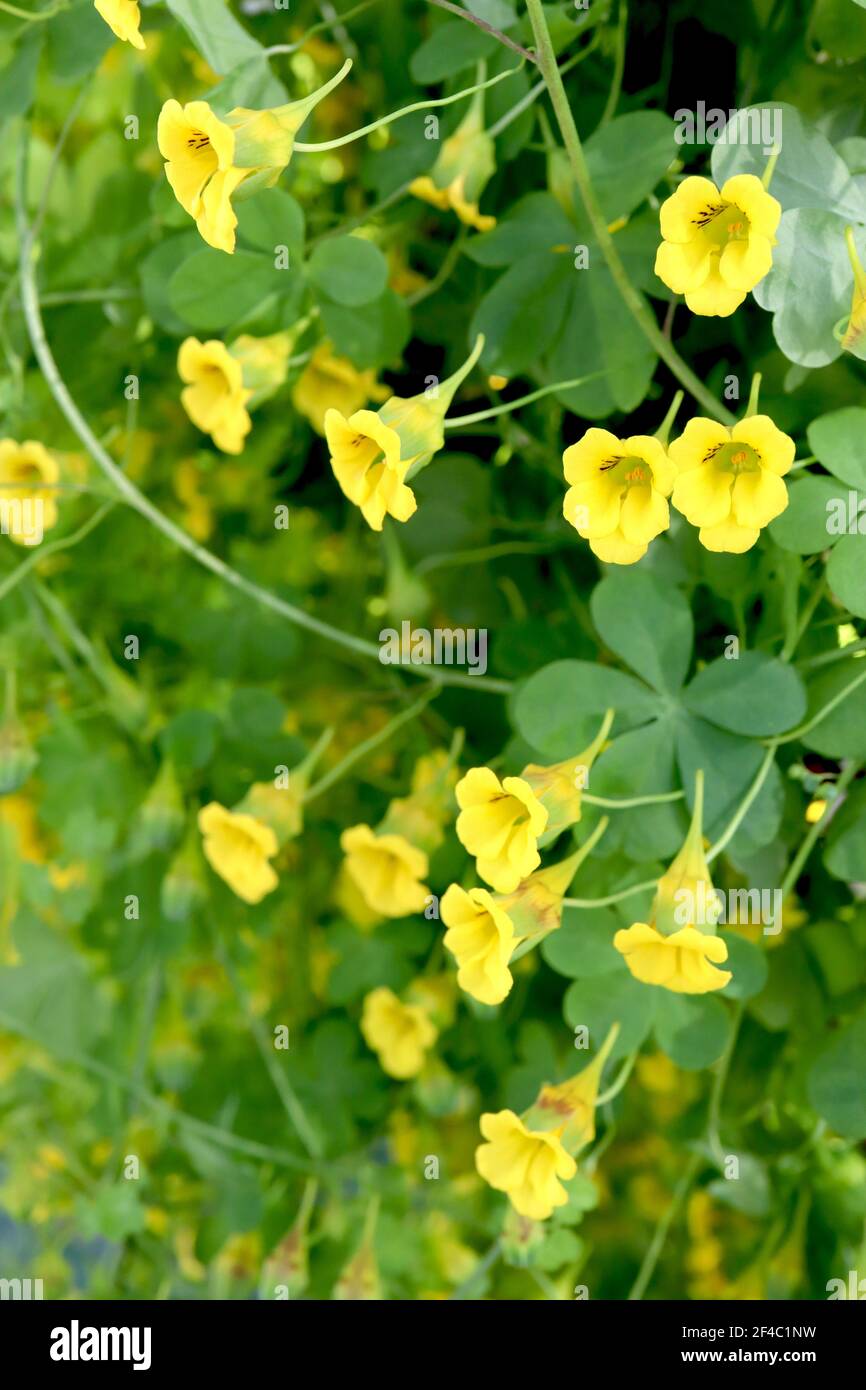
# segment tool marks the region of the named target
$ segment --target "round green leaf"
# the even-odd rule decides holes
[[[610,974],[626,967],[622,958],[612,945],[613,937],[622,924],[610,909],[581,909],[565,907],[561,927],[546,938],[541,947],[542,956],[557,973],[573,979]]]
[[[769,531],[772,538],[782,549],[798,554],[814,554],[827,549],[835,543],[836,535],[831,535],[828,526],[831,516],[840,503],[847,509],[847,492],[832,478],[821,476],[808,476],[792,483],[788,490],[789,500],[787,509],[770,523]]]
[[[859,407],[847,407],[819,417],[808,427],[807,436],[810,449],[829,472],[852,487],[866,489],[866,409]]]
[[[278,247],[286,246],[289,251],[290,267],[303,253],[305,220],[303,210],[294,198],[280,187],[266,190],[254,197],[240,203],[238,207],[238,236],[241,241],[259,250],[274,254]]]
[[[655,1035],[661,1050],[678,1066],[685,1070],[701,1070],[714,1064],[723,1053],[730,1034],[731,1020],[729,1013],[719,1000],[710,995],[691,996],[678,994],[655,986],[648,986],[656,993],[655,1020]]]
[[[839,1134],[851,1140],[866,1139],[866,1088],[862,1082],[866,1072],[866,1013],[862,1013],[849,1026],[838,1032],[831,1043],[822,1051],[809,1074],[808,1087],[809,1098],[819,1115]]]
[[[626,970],[577,981],[567,991],[564,1002],[564,1017],[572,1028],[583,1026],[588,1028],[593,1051],[600,1047],[613,1023],[619,1022],[620,1030],[611,1054],[614,1057],[623,1056],[638,1048],[648,1033],[652,1023],[655,989],[638,981]]]
[[[318,290],[329,299],[341,305],[352,307],[368,304],[380,298],[386,288],[388,277],[387,261],[382,253],[374,244],[358,236],[341,236],[320,242],[313,252],[309,262],[309,275]]]
[[[841,537],[831,554],[827,567],[827,579],[833,594],[854,614],[860,617],[866,617],[866,536],[852,534]]]
[[[732,732],[755,737],[770,736],[784,732],[801,721],[806,707],[805,691],[799,675],[788,665],[759,651],[747,651],[732,659],[721,657],[699,672],[685,693],[684,702],[689,709],[712,723]]]
[[[841,757],[866,758],[866,682],[859,685],[811,729],[802,736],[803,745],[826,757]],[[860,658],[838,662],[818,672],[808,685],[808,704],[807,719],[827,704],[866,669]]]
[[[613,669],[582,661],[559,661],[542,668],[526,681],[516,696],[513,712],[517,729],[532,747],[554,759],[567,757],[580,751],[593,737],[606,710],[613,707],[617,712],[617,729],[649,720],[659,713],[657,698],[633,677]]]
[[[592,593],[591,610],[594,623],[605,643],[640,676],[659,691],[675,692],[681,688],[690,662],[694,635],[692,616],[688,603],[680,591],[643,571],[617,571],[604,578]]]
[[[732,973],[732,979],[720,994],[739,1000],[746,1000],[760,993],[766,983],[768,975],[768,967],[765,953],[761,948],[734,931],[723,932],[724,939],[728,949],[728,960],[721,968],[728,970]]]
[[[231,255],[209,248],[196,252],[180,266],[170,280],[168,297],[171,308],[179,317],[194,328],[211,331],[221,329],[246,317],[271,294],[284,289],[284,280],[271,261],[260,255],[239,251]]]

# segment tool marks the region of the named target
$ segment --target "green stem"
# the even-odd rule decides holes
[[[726,425],[734,424],[734,417],[715,398],[682,359],[659,327],[649,307],[632,283],[616,248],[593,186],[580,139],[556,61],[542,0],[526,0],[539,54],[539,65],[546,82],[575,180],[595,236],[612,278],[626,306],[643,334],[680,383],[708,413]]]
[[[851,693],[866,680],[866,670],[864,670],[841,690],[809,719],[792,732],[777,740],[778,743],[786,743],[797,740],[819,723]]]
[[[397,715],[379,731],[354,748],[350,753],[316,783],[308,789],[303,799],[305,804],[324,793],[358,762],[384,743],[402,726],[417,717],[441,691],[441,686],[437,682],[411,706]]]
[[[428,0],[428,2],[472,24],[511,50],[517,53],[527,61],[537,63],[537,58],[535,54],[522,47],[488,22],[449,0]]]
[[[637,1060],[638,1053],[636,1049],[625,1060],[617,1077],[608,1090],[600,1094],[596,1100],[596,1107],[600,1107],[608,1103],[616,1097],[624,1087]]]
[[[792,890],[804,866],[822,831],[826,826],[833,811],[841,798],[862,767],[862,762],[852,761],[845,769],[833,788],[834,794],[827,803],[821,818],[812,825],[791,862],[780,887],[781,901]]]
[[[327,142],[310,144],[294,141],[294,150],[301,153],[323,153],[349,144],[414,112],[447,106],[493,86],[521,71],[519,66],[487,80],[446,97],[435,99],[428,99],[408,105],[348,134]]]
[[[658,879],[653,879],[632,886],[612,895],[596,899],[588,899],[564,898],[562,905],[582,909],[587,909],[612,905],[650,889],[656,890]]]
[[[710,1146],[720,1167],[723,1168],[726,1156],[723,1149],[720,1136],[720,1115],[723,1094],[744,1012],[744,1004],[741,1002],[736,1005],[732,1015],[731,1031],[723,1053],[718,1063],[709,1104],[707,1128],[707,1135]]]
[[[669,1205],[657,1226],[634,1284],[628,1296],[628,1301],[641,1301],[652,1278],[672,1224],[688,1192],[701,1164],[701,1157],[695,1153],[690,1159]]]
[[[586,792],[582,792],[582,799],[589,804],[595,805],[605,809],[624,810],[646,805],[669,803],[683,799],[685,793],[681,790],[667,793],[651,794],[629,798],[609,798],[592,795]]]
[[[68,537],[45,543],[21,562],[0,584],[0,601],[32,570],[47,556],[75,546],[100,524],[113,508],[115,504],[111,502],[104,505],[95,513],[75,532]]]
[[[518,409],[554,392],[581,386],[591,381],[608,375],[608,371],[601,371],[579,378],[550,384],[516,400],[480,412],[444,420],[444,430],[457,429],[467,425],[478,423]]]
[[[707,852],[706,859],[708,865],[721,854],[738,830],[759,793],[773,764],[777,747],[780,740],[773,740],[768,747],[763,760],[750,787],[737,810],[720,838]]]
[[[599,123],[599,129],[607,124],[615,114],[621,91],[626,54],[627,4],[626,0],[620,0],[616,36],[616,46],[613,78],[603,114]]]

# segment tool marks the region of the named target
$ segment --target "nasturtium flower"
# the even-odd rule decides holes
[[[567,1204],[568,1195],[561,1181],[573,1178],[577,1171],[576,1161],[565,1149],[556,1131],[531,1131],[512,1110],[504,1110],[497,1113],[486,1113],[481,1116],[480,1126],[482,1135],[487,1142],[477,1147],[475,1159],[478,1172],[490,1186],[507,1194],[518,1214],[533,1220],[545,1220],[556,1208]]]
[[[417,177],[408,185],[410,193],[442,210],[453,210],[464,224],[482,232],[490,231],[496,224],[496,217],[481,214],[479,210],[480,196],[495,171],[495,143],[484,127],[484,93],[477,92],[465,116],[453,134],[443,142],[442,148],[429,174]]]
[[[788,492],[782,477],[789,471],[795,456],[795,443],[765,415],[750,415],[730,428],[710,419],[698,417],[689,422],[682,436],[669,445],[669,454],[678,470],[671,499],[673,506],[687,517],[689,523],[700,528],[699,540],[710,551],[742,553],[754,546],[761,529],[788,507]]]
[[[529,784],[538,799],[548,811],[547,836],[557,833],[580,820],[582,794],[587,785],[591,767],[605,744],[614,716],[612,709],[607,713],[595,738],[589,746],[573,757],[553,765],[526,765],[520,777]]]
[[[0,440],[0,530],[18,545],[32,546],[41,543],[45,531],[53,527],[57,521],[56,487],[60,478],[60,467],[53,455],[40,443],[35,441],[17,442],[9,438]]]
[[[426,1055],[437,1039],[438,1032],[426,1009],[419,1004],[402,1002],[392,990],[386,987],[379,987],[365,997],[362,1011],[361,1030],[367,1044],[377,1055],[383,1069],[388,1075],[401,1080],[411,1078],[420,1072],[426,1059]]]
[[[650,542],[668,527],[670,519],[667,499],[674,484],[676,469],[659,440],[651,436],[633,436],[621,441],[607,430],[591,427],[578,442],[566,448],[563,457],[565,478],[571,485],[563,500],[563,516],[587,540],[593,553],[605,563],[633,564],[645,554]]]
[[[279,849],[277,838],[272,828],[257,818],[230,810],[216,802],[211,802],[199,811],[198,822],[203,839],[203,851],[212,868],[228,885],[236,895],[249,904],[257,904],[278,886],[278,876],[269,862]]]
[[[347,359],[336,356],[329,342],[320,342],[316,347],[309,362],[294,387],[292,399],[298,412],[304,415],[318,434],[325,435],[325,419],[329,410],[334,409],[346,418],[366,405],[368,401],[383,399],[387,392],[377,385],[375,372],[370,369],[360,371]]]
[[[181,394],[181,402],[190,419],[200,430],[211,435],[216,446],[225,453],[240,454],[253,424],[246,407],[253,393],[244,386],[242,365],[219,340],[200,341],[190,336],[180,347],[178,358],[178,371],[181,378],[187,384]]]
[[[440,908],[441,918],[449,929],[444,936],[444,946],[457,958],[457,980],[459,987],[481,1003],[492,1005],[501,1003],[512,989],[513,979],[508,967],[512,953],[519,940],[510,916],[487,890],[473,887],[467,891],[455,884],[450,886],[441,899]]]
[[[746,174],[730,177],[720,190],[707,177],[688,176],[660,209],[661,244],[656,255],[655,273],[676,294],[684,293],[686,303],[695,315],[728,316],[744,301],[746,296],[770,270],[775,237],[782,209],[755,175]]]
[[[145,43],[140,33],[140,12],[138,0],[94,0],[96,10],[118,38],[131,44],[138,49],[145,50]]]
[[[712,885],[702,841],[702,781],[699,777],[693,817],[683,846],[658,884],[649,923],[636,923],[615,933],[613,945],[623,956],[632,975],[641,982],[663,987],[675,993],[700,994],[724,988],[732,977],[730,973],[716,968],[728,958],[727,944],[715,933],[719,905]]]
[[[866,273],[860,260],[855,241],[852,226],[846,227],[846,243],[854,278],[854,287],[850,315],[841,338],[842,349],[853,353],[860,343],[866,328]],[[862,345],[856,355],[862,356]]]
[[[485,340],[479,335],[472,353],[458,370],[443,382],[412,398],[391,397],[375,412],[365,409],[355,411],[347,420],[336,407],[326,411],[324,425],[334,475],[344,494],[357,506],[372,529],[381,531],[386,514],[405,523],[416,511],[416,499],[406,480],[426,466],[444,443],[444,419],[455,393],[478,359]]]
[[[277,108],[258,110],[237,107],[222,118],[202,99],[183,105],[172,98],[164,103],[158,122],[157,141],[165,163],[166,176],[179,203],[196,222],[201,236],[209,245],[231,254],[235,250],[237,219],[231,200],[248,197],[275,184],[292,157],[296,134],[314,107],[347,73],[352,63],[347,62],[337,75],[311,95]]]
[[[457,785],[455,792],[460,811],[456,824],[458,838],[470,854],[476,857],[478,874],[499,893],[510,893],[536,869],[540,861],[537,843],[548,823],[548,813],[527,782],[517,777],[506,777],[501,781],[489,768],[477,767],[469,770]]]
[[[346,856],[345,864],[348,874],[361,893],[368,906],[385,917],[399,918],[423,911],[431,891],[422,881],[428,871],[428,855],[399,834],[378,833],[365,824],[360,824],[342,831],[341,846]]]

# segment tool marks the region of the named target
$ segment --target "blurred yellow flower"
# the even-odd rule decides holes
[[[511,990],[513,979],[508,966],[511,955],[519,940],[510,917],[485,889],[475,888],[465,891],[456,884],[450,886],[441,899],[440,910],[442,920],[449,929],[444,936],[444,946],[455,956],[458,965],[457,980],[459,987],[483,1004],[494,1005],[502,1002]]]
[[[218,448],[228,453],[239,454],[243,450],[246,436],[253,425],[246,407],[252,392],[244,387],[242,367],[222,342],[213,339],[203,343],[191,336],[182,343],[178,356],[178,371],[181,378],[187,384],[181,394],[181,402],[192,423],[203,432],[210,434]]]
[[[566,449],[563,455],[564,476],[571,485],[563,500],[563,515],[582,537],[589,540],[591,551],[606,563],[632,564],[643,556],[652,540],[670,525],[668,501],[677,471],[658,439],[640,434],[621,441],[607,430],[594,427],[586,431],[580,440]]]
[[[491,769],[479,767],[469,770],[456,787],[456,798],[461,809],[456,824],[458,838],[470,854],[476,857],[478,874],[498,892],[512,893],[521,880],[529,876],[541,861],[536,842],[547,826],[548,813],[526,781],[517,777],[506,777],[501,781]]]
[[[199,810],[198,822],[203,838],[203,851],[212,868],[242,900],[250,904],[257,904],[278,886],[278,877],[268,861],[278,852],[277,837],[271,828],[252,816],[234,813],[214,801]]]
[[[138,0],[94,0],[96,10],[118,38],[131,44],[138,49],[145,50],[145,43],[140,33],[140,12]]]
[[[495,171],[495,143],[484,127],[484,95],[480,92],[475,94],[466,114],[453,134],[445,140],[430,173],[413,179],[409,186],[409,193],[442,210],[452,209],[464,224],[482,232],[490,231],[496,224],[496,217],[481,214],[479,210],[480,195]]]
[[[56,460],[40,442],[32,441],[20,443],[7,438],[0,440],[0,530],[17,544],[31,546],[41,543],[45,532],[57,523],[56,485],[60,477],[60,470]]]
[[[782,476],[788,472],[795,458],[795,443],[765,415],[750,415],[729,429],[720,423],[701,417],[690,420],[682,436],[670,444],[669,453],[678,471],[672,493],[671,503],[695,526],[700,527],[699,538],[704,547],[715,552],[744,553],[756,543],[761,529],[788,507],[788,492]]]
[[[361,1030],[367,1044],[377,1055],[384,1072],[397,1079],[408,1079],[418,1074],[424,1065],[427,1053],[436,1041],[438,1033],[425,1008],[417,1004],[405,1004],[387,987],[379,987],[365,997],[362,1011]]]
[[[696,314],[708,316],[729,316],[771,268],[773,247],[782,209],[755,175],[736,175],[725,182],[721,191],[708,178],[688,176],[660,208],[660,227],[663,240],[656,254],[655,273],[676,294],[684,293],[687,306]]]
[[[513,1111],[482,1114],[480,1124],[482,1135],[487,1142],[477,1148],[475,1161],[479,1173],[494,1189],[507,1193],[512,1204],[519,1214],[533,1220],[545,1220],[556,1208],[566,1204],[568,1197],[560,1179],[568,1180],[576,1175],[577,1161],[565,1150],[557,1130],[532,1132]]]
[[[316,432],[325,436],[325,417],[332,408],[347,418],[372,399],[380,399],[388,392],[377,385],[375,372],[371,370],[360,371],[347,359],[336,356],[329,342],[320,342],[314,350],[311,359],[295,385],[292,397],[296,410],[307,418]]]
[[[370,908],[385,917],[398,918],[422,911],[431,892],[422,881],[428,871],[428,856],[399,834],[378,834],[366,824],[360,824],[342,831],[341,846],[346,856],[345,865],[347,872]]]

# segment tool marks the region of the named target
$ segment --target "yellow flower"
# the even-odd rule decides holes
[[[431,890],[421,881],[428,872],[428,855],[397,834],[377,834],[365,823],[344,830],[341,836],[341,846],[346,855],[346,870],[370,907],[383,916],[394,918],[404,917],[423,910]]]
[[[659,440],[650,436],[633,436],[621,441],[607,431],[593,426],[577,442],[566,449],[563,456],[565,478],[571,485],[563,501],[563,516],[587,540],[593,553],[605,563],[633,564],[644,555],[651,541],[669,526],[668,499],[677,473]]]
[[[483,232],[491,230],[496,224],[496,218],[481,214],[478,205],[480,196],[495,170],[495,147],[493,139],[484,129],[483,92],[475,95],[465,117],[452,135],[446,139],[429,175],[418,176],[408,185],[410,193],[442,210],[452,209],[464,224]]]
[[[308,419],[315,431],[321,435],[325,435],[325,418],[328,411],[333,408],[346,418],[364,406],[371,399],[379,399],[379,388],[372,370],[358,371],[349,360],[335,356],[330,343],[322,342],[316,346],[310,361],[294,387],[293,400],[296,409]]]
[[[501,781],[489,768],[471,768],[456,786],[456,797],[461,810],[456,823],[458,838],[470,854],[476,857],[478,874],[498,892],[511,894],[521,880],[529,876],[541,861],[536,842],[547,826],[548,813],[525,780],[517,777],[506,777]]]
[[[0,441],[0,530],[17,544],[31,546],[41,543],[45,531],[54,526],[58,518],[55,487],[60,477],[59,467],[54,457],[39,442],[29,441],[19,444],[9,438]]]
[[[677,993],[700,994],[725,987],[733,976],[715,967],[729,956],[725,942],[714,934],[720,906],[712,885],[704,851],[702,834],[703,778],[699,772],[693,816],[685,842],[667,871],[659,881],[653,905],[650,924],[639,922],[614,934],[613,945],[624,957],[631,974],[641,982],[661,986]]]
[[[569,1180],[576,1175],[577,1162],[563,1147],[558,1131],[534,1132],[528,1129],[520,1118],[509,1109],[500,1112],[482,1114],[480,1124],[482,1135],[488,1142],[477,1147],[475,1158],[478,1173],[495,1189],[507,1193],[512,1204],[519,1214],[533,1220],[545,1220],[556,1208],[566,1204],[568,1196],[559,1179]]]
[[[199,811],[198,822],[203,838],[203,851],[212,868],[242,900],[250,904],[257,904],[278,886],[278,877],[268,861],[278,852],[278,840],[273,830],[255,817],[230,811],[216,802],[211,802]]]
[[[140,12],[137,0],[94,0],[96,10],[118,38],[131,44],[138,49],[145,50],[145,43],[140,33]]]
[[[195,220],[202,238],[210,245],[229,254],[234,253],[237,218],[232,205],[233,196],[246,197],[274,185],[292,157],[296,133],[316,104],[345,76],[352,64],[348,61],[336,76],[317,91],[300,100],[277,108],[258,110],[236,107],[222,120],[205,101],[195,101],[182,106],[173,97],[164,103],[158,122],[157,138],[167,177],[179,203]]]
[[[377,412],[364,409],[356,411],[347,419],[335,407],[325,411],[324,426],[333,472],[344,494],[357,506],[372,529],[381,531],[386,514],[405,523],[417,509],[415,495],[406,484],[407,475],[414,475],[428,463],[444,443],[444,417],[458,388],[477,361],[484,346],[484,338],[480,334],[470,355],[458,370],[428,392],[409,398],[391,396]]]
[[[732,977],[730,972],[717,970],[716,965],[727,960],[727,946],[720,937],[707,935],[692,926],[686,926],[666,937],[652,926],[638,922],[627,929],[621,929],[614,936],[614,946],[624,957],[632,975],[641,982],[662,986],[676,993],[699,994],[723,988]]]
[[[365,409],[356,411],[347,421],[335,407],[325,412],[324,427],[335,477],[345,496],[358,507],[371,529],[381,532],[386,514],[404,523],[414,514],[417,506],[415,494],[404,482],[411,460],[402,460],[400,439],[396,431],[382,421],[378,414]]]
[[[846,243],[854,277],[854,288],[850,315],[841,340],[841,345],[844,350],[853,352],[866,330],[866,273],[859,258],[852,227],[848,226],[845,233]]]
[[[367,1044],[377,1055],[384,1071],[394,1078],[403,1080],[417,1075],[423,1067],[427,1052],[435,1043],[438,1032],[424,1008],[417,1004],[405,1004],[387,987],[379,987],[365,997],[362,1011],[361,1030]]]
[[[218,448],[227,453],[238,454],[243,450],[246,436],[253,427],[246,405],[253,393],[244,387],[242,367],[222,342],[213,339],[203,343],[191,336],[182,343],[178,357],[178,373],[187,385],[181,394],[181,402],[191,421],[204,432],[210,434]]]
[[[510,917],[485,889],[475,888],[465,891],[457,885],[451,885],[441,899],[440,912],[443,921],[449,929],[444,936],[445,947],[455,956],[458,965],[457,980],[459,987],[484,1004],[494,1005],[502,1002],[511,990],[513,981],[508,965],[512,953],[519,940]]]
[[[699,540],[710,551],[741,553],[755,545],[761,529],[788,507],[788,493],[782,478],[789,470],[796,454],[794,442],[765,415],[752,415],[728,428],[712,420],[700,417],[690,421],[681,437],[669,446],[670,456],[678,470],[671,500],[675,508],[684,514],[691,524],[700,528]]]
[[[720,191],[708,178],[688,176],[660,209],[661,242],[655,262],[656,275],[676,294],[684,293],[687,305],[696,315],[729,316],[771,268],[773,247],[782,209],[755,175],[737,175],[727,180]]]

